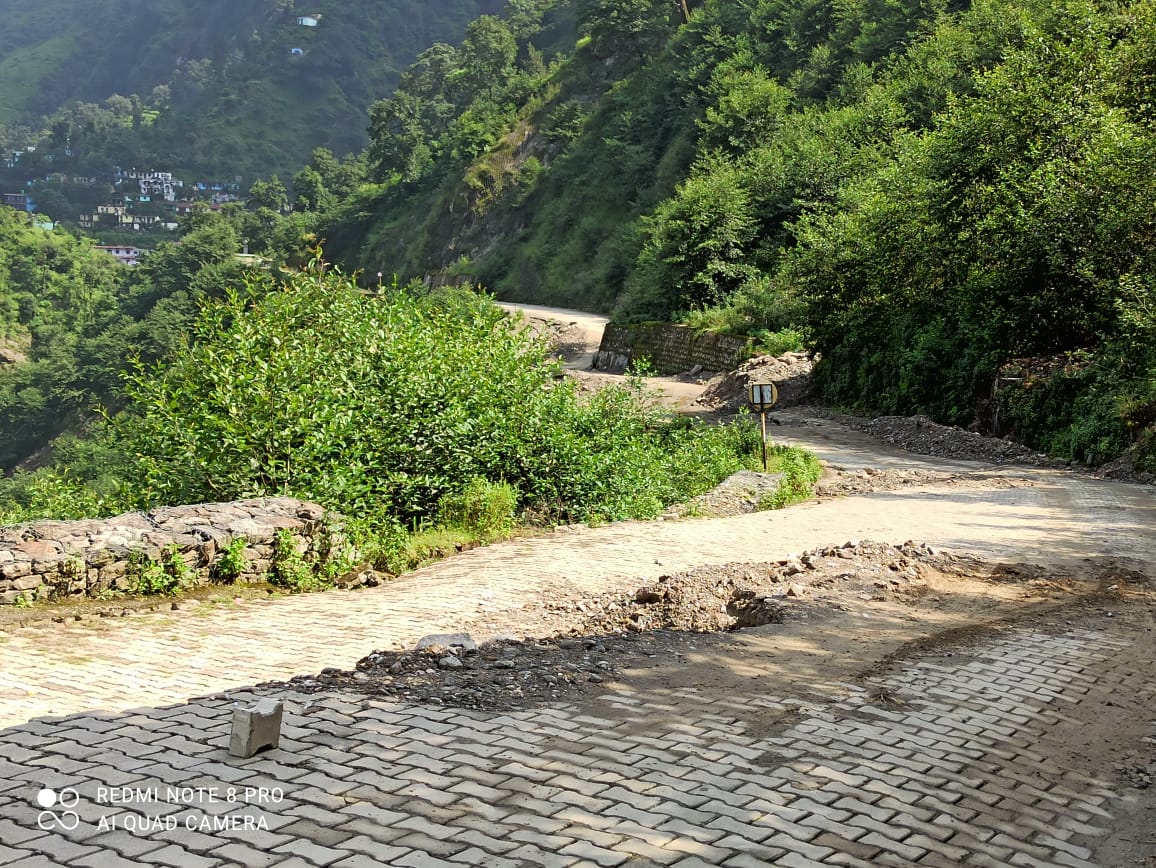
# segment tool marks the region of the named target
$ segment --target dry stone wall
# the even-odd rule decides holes
[[[698,368],[708,371],[729,371],[735,368],[752,354],[751,339],[699,331],[685,326],[663,323],[651,323],[632,325],[617,325],[610,322],[605,328],[599,350],[595,355],[593,367],[599,370],[622,373],[635,359],[646,359],[658,374],[677,374]]]
[[[160,563],[174,552],[183,560],[198,585],[220,580],[220,560],[234,540],[244,539],[244,569],[232,581],[256,581],[266,578],[272,565],[277,534],[287,530],[302,557],[315,562],[332,556],[334,539],[322,506],[290,498],[263,498],[235,502],[168,507],[145,513],[130,513],[103,520],[33,522],[0,529],[0,604],[101,595],[109,591],[135,591],[144,563]]]

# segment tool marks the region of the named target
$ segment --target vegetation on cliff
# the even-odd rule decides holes
[[[928,413],[945,422],[990,424],[1063,456],[1097,464],[1135,443],[1150,451],[1156,407],[1152,240],[1156,224],[1149,157],[1156,148],[1151,92],[1156,6],[1149,2],[828,3],[821,0],[744,0],[696,7],[687,24],[675,5],[607,0],[577,4],[586,37],[567,63],[504,70],[488,91],[454,91],[461,75],[432,74],[436,60],[455,71],[454,57],[424,57],[403,79],[397,95],[374,108],[370,152],[377,186],[312,225],[339,259],[373,272],[467,276],[510,298],[609,310],[620,320],[681,319],[698,325],[751,332],[801,331],[823,358],[818,371],[827,400],[867,412]],[[995,379],[1007,364],[1068,358],[1054,378]],[[385,122],[414,105],[410,128]]]

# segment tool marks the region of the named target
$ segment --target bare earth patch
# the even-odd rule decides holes
[[[378,650],[360,660],[354,670],[327,669],[317,675],[301,675],[290,682],[296,690],[350,689],[414,701],[488,709],[529,707],[582,695],[636,670],[649,670],[671,683],[701,678],[700,670],[664,667],[706,647],[725,654],[736,631],[759,626],[758,642],[780,646],[774,658],[804,642],[807,655],[824,658],[828,676],[848,677],[906,645],[933,637],[955,642],[967,631],[988,631],[992,624],[1038,616],[1081,600],[1089,591],[1087,580],[1021,564],[991,563],[909,542],[899,545],[853,541],[773,562],[712,565],[660,577],[630,593],[578,594],[561,587],[552,588],[506,621],[507,636],[474,647],[473,641],[434,643],[432,647],[402,651]],[[1126,585],[1144,587],[1144,576],[1102,563],[1096,570]],[[810,667],[778,667],[779,678],[816,677]]]

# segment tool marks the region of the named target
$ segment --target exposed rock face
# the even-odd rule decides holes
[[[322,506],[290,498],[263,498],[236,502],[169,507],[147,513],[129,513],[103,520],[67,521],[44,521],[0,528],[0,604],[14,604],[20,599],[58,599],[73,596],[96,596],[105,591],[132,591],[144,562],[159,562],[166,550],[178,552],[199,584],[214,580],[219,559],[234,539],[245,539],[244,568],[233,580],[248,581],[263,579],[272,565],[274,541],[279,531],[289,531],[298,550],[308,558],[329,557],[331,539]]]

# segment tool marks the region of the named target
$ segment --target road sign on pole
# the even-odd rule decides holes
[[[752,407],[760,413],[761,423],[762,461],[764,474],[768,469],[766,421],[766,412],[777,403],[778,397],[777,386],[773,383],[753,383],[748,385],[748,401]]]

